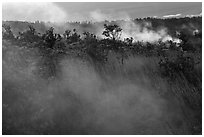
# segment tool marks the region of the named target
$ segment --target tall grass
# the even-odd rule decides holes
[[[57,66],[60,71],[59,76],[54,79],[48,80],[38,76],[38,70],[42,67],[39,62],[42,58],[38,56],[38,52],[32,50],[15,47],[8,42],[3,42],[3,57],[2,61],[3,65],[2,91],[3,99],[3,134],[201,134],[201,89],[190,83],[185,76],[180,75],[173,80],[163,77],[158,65],[159,57],[129,56],[122,65],[117,53],[109,54],[107,63],[103,64],[97,63],[93,61],[83,61],[80,59],[67,57],[60,61]],[[197,65],[196,73],[199,78],[201,69]]]
[[[102,73],[102,76],[108,76],[110,81],[114,77],[123,81],[129,81],[143,87],[149,87],[153,91],[155,91],[154,94],[159,94],[158,98],[164,98],[168,102],[166,115],[173,115],[177,118],[167,119],[167,124],[170,129],[172,134],[183,134],[187,133],[194,134],[201,134],[202,124],[202,92],[201,86],[202,82],[201,77],[202,75],[201,64],[195,65],[194,76],[191,80],[196,80],[197,85],[193,85],[183,74],[178,75],[174,80],[170,79],[167,77],[163,77],[159,67],[158,63],[160,59],[159,57],[153,57],[135,56],[131,56],[125,60],[123,65],[117,58],[117,54],[112,53],[109,57],[109,61],[104,67],[102,72],[100,69],[100,73]],[[183,125],[186,124],[186,126]]]

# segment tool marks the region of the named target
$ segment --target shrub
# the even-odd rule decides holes
[[[178,55],[175,59],[170,60],[168,57],[164,57],[166,58],[160,60],[159,64],[161,71],[162,75],[165,76],[172,78],[175,78],[177,74],[178,75],[182,73],[186,76],[189,74],[193,72],[195,64],[194,59],[193,57],[186,56],[186,57],[182,55]]]

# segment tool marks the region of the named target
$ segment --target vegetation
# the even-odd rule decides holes
[[[3,44],[2,48],[3,56],[3,126],[3,134],[93,134],[80,124],[81,122],[80,112],[69,106],[69,112],[65,112],[50,114],[45,118],[42,114],[53,113],[54,109],[48,107],[52,107],[59,111],[64,111],[58,107],[67,103],[65,101],[72,102],[77,102],[72,106],[79,108],[85,113],[88,111],[82,109],[89,103],[84,104],[80,104],[75,96],[64,92],[63,86],[59,84],[64,82],[61,79],[65,74],[61,68],[63,60],[69,59],[79,59],[82,65],[84,62],[94,68],[94,72],[102,78],[106,83],[104,87],[104,91],[110,85],[118,85],[120,80],[124,83],[128,81],[155,91],[159,98],[165,98],[170,104],[166,103],[169,108],[165,108],[168,113],[172,111],[182,111],[178,118],[176,114],[168,119],[168,116],[164,116],[167,121],[168,134],[202,134],[202,41],[202,29],[200,28],[201,18],[194,18],[168,19],[164,20],[160,19],[140,19],[134,20],[139,22],[151,20],[154,28],[158,28],[160,24],[164,25],[171,29],[171,34],[182,40],[180,46],[176,46],[172,41],[154,43],[135,41],[132,37],[120,40],[122,30],[119,25],[108,23],[104,24],[104,30],[102,34],[106,38],[98,38],[96,34],[86,31],[82,33],[78,33],[76,29],[71,30],[65,29],[63,33],[56,33],[54,27],[49,28],[43,33],[38,33],[33,25],[29,25],[26,31],[13,34],[12,27],[7,24],[3,24]],[[171,26],[171,22],[178,24],[187,20],[189,24],[193,22],[199,31],[197,34],[189,33],[190,30],[182,29],[175,26]],[[45,81],[52,84],[55,80],[60,80],[49,93],[43,91],[47,86],[43,85]],[[59,94],[63,96],[61,100],[62,104],[58,102],[52,105],[48,96],[62,97]],[[152,134],[167,134],[167,132],[155,132]],[[79,82],[76,87],[75,90],[84,84]],[[36,100],[37,98],[43,105],[42,107]],[[75,122],[71,121],[69,117],[75,118]],[[76,129],[81,129],[80,133],[75,132]],[[24,83],[19,84],[14,80],[17,80]],[[90,123],[90,129],[95,128]],[[39,23],[43,29],[43,23]],[[86,84],[82,89],[86,90]],[[65,127],[71,130],[64,130]],[[150,130],[145,132],[150,134]],[[30,105],[37,107],[28,107]],[[175,32],[179,32],[178,36]],[[93,75],[91,72],[87,74]],[[60,89],[56,89],[59,85]],[[31,118],[32,114],[36,114]],[[39,115],[43,117],[36,117]]]

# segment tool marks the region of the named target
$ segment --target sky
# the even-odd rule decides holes
[[[149,17],[159,17],[161,18],[180,17],[196,15],[201,15],[202,9],[202,2],[171,2],[173,3],[165,2],[124,2],[70,2],[48,3],[43,2],[43,3],[36,2],[34,3],[29,2],[23,3],[14,3],[8,2],[10,3],[3,3],[2,10],[2,20],[9,20],[32,21],[38,21],[36,20],[43,21],[59,22],[76,21],[99,21],[108,20],[129,19]]]

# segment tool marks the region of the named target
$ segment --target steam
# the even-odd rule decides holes
[[[12,20],[31,21],[38,21],[36,20],[42,21],[61,22],[66,21],[67,17],[67,15],[65,11],[57,6],[57,5],[53,3],[49,3],[43,2],[42,3],[36,2],[27,2],[19,3],[12,2],[8,3],[3,3],[2,10],[3,16],[3,20]]]
[[[130,21],[123,24],[121,24],[121,26],[123,30],[123,32],[121,36],[121,39],[129,38],[131,37],[135,40],[133,41],[138,41],[154,43],[159,41],[161,40],[163,42],[172,41],[176,43],[180,43],[181,41],[179,39],[171,37],[168,33],[167,29],[164,27],[157,30],[156,31],[152,29],[152,24],[150,22],[146,22],[143,24],[138,24],[132,21]]]
[[[42,67],[38,63],[41,59],[38,54],[38,51],[31,51],[27,49],[12,46],[7,43],[7,47],[3,47],[3,118],[3,127],[4,131],[9,133],[30,134],[170,134],[175,130],[168,127],[167,122],[175,128],[177,133],[183,133],[183,130],[177,130],[181,128],[186,129],[185,124],[181,126],[174,125],[177,121],[181,121],[182,117],[178,104],[173,104],[177,101],[170,102],[159,95],[157,90],[152,85],[150,80],[145,75],[143,69],[147,62],[141,58],[130,59],[125,65],[127,65],[127,73],[133,69],[138,71],[136,78],[140,81],[133,81],[125,77],[119,73],[115,76],[108,72],[99,72],[94,68],[92,64],[75,58],[65,58],[59,61],[58,68],[60,72],[56,79],[50,80],[43,79],[37,75],[37,69]],[[162,92],[166,91],[166,83],[160,83]],[[122,68],[117,70],[122,72]],[[173,108],[173,114],[171,109],[169,107]],[[184,130],[185,132],[190,130]]]
[[[51,24],[47,23],[46,22],[46,26],[51,27],[54,23],[54,25],[56,29],[54,30],[60,30],[61,33],[65,29],[69,29],[70,27],[61,22],[65,22],[70,16],[63,9],[58,7],[56,4],[52,3],[3,3],[3,19],[10,20],[34,21],[38,20],[43,21],[47,21],[56,22]],[[150,42],[152,43],[156,42],[160,40],[163,42],[169,41],[170,40],[176,43],[180,43],[180,40],[176,38],[171,37],[168,33],[167,29],[164,27],[157,30],[153,30],[151,24],[152,23],[146,22],[143,24],[136,24],[138,23],[132,21],[128,14],[125,12],[106,12],[106,13],[99,10],[96,10],[89,13],[87,19],[92,20],[94,22],[98,22],[108,20],[125,20],[126,22],[122,24],[119,24],[120,26],[123,30],[121,38],[122,41],[126,38],[133,37],[134,41]],[[97,27],[96,28],[97,32],[96,35],[98,35],[103,38],[102,34],[103,28]],[[85,19],[82,15],[74,13],[72,14],[74,15],[70,18],[76,17],[75,16],[81,19]],[[167,15],[163,17],[172,17],[179,16],[182,14],[177,14],[175,15]],[[8,14],[8,13],[12,13],[13,14]]]
[[[169,18],[181,16],[181,14],[176,14],[174,15],[168,15],[162,16],[165,18]]]
[[[123,30],[120,39],[123,40],[126,38],[128,38],[132,37],[134,40],[134,42],[137,41],[147,42],[154,43],[159,41],[160,40],[163,42],[171,41],[177,44],[178,44],[182,41],[180,39],[176,38],[174,38],[168,34],[168,32],[167,28],[163,27],[157,30],[153,30],[152,24],[149,22],[140,23],[135,22],[129,17],[127,13],[123,12],[115,13],[103,13],[103,12],[99,10],[95,10],[97,11],[90,12],[90,16],[92,20],[93,21],[98,22],[107,20],[116,21],[117,23],[117,20],[123,20],[123,22],[121,23],[119,23],[119,25]],[[101,35],[103,30],[104,29],[98,29],[101,31],[97,33],[101,38],[103,38],[105,37]],[[178,14],[177,15],[178,17]],[[180,14],[179,15],[180,17]]]
[[[64,80],[69,87],[71,87],[76,96],[80,97],[86,102],[92,106],[88,109],[94,109],[94,113],[87,112],[87,117],[83,121],[88,122],[83,124],[87,125],[90,121],[86,119],[94,119],[94,121],[91,121],[95,128],[94,130],[99,132],[99,134],[132,134],[141,132],[141,130],[134,129],[139,125],[135,123],[140,123],[140,128],[146,131],[148,128],[146,124],[148,123],[151,128],[151,121],[160,122],[158,121],[162,116],[162,104],[164,103],[162,100],[158,99],[146,89],[138,85],[132,84],[127,81],[120,81],[116,79],[111,79],[116,82],[114,82],[110,85],[105,82],[90,68],[87,69],[87,65],[81,68],[80,69],[81,65],[77,63],[69,62],[65,63],[65,77],[73,80]],[[115,86],[119,84],[121,86]],[[149,109],[143,109],[147,107]],[[141,121],[142,118],[145,121]]]
[[[202,16],[202,12],[198,14],[186,15],[186,17],[197,17]]]

